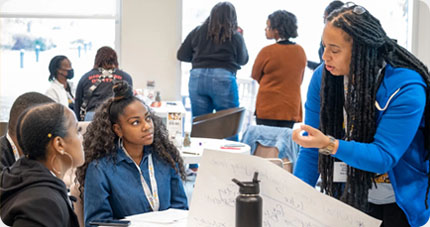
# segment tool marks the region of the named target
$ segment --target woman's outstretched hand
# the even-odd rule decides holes
[[[324,134],[319,130],[310,126],[302,124],[299,128],[294,130],[292,136],[293,141],[294,141],[301,146],[307,148],[323,148],[327,146],[330,142],[330,141],[329,137]],[[309,134],[307,135],[303,135],[303,131],[307,132]]]

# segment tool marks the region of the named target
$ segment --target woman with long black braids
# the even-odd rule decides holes
[[[294,131],[292,139],[302,146],[294,174],[314,187],[321,174],[321,190],[383,221],[382,226],[421,226],[427,222],[430,214],[428,193],[429,189],[429,176],[430,127],[429,92],[430,78],[428,70],[424,64],[386,35],[379,21],[361,6],[348,4],[329,15],[322,38],[325,49],[323,56],[324,64],[316,70],[309,86],[306,107],[305,125]]]

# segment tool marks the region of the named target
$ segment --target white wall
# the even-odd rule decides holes
[[[412,23],[413,24],[412,29],[412,52],[422,61],[426,64],[429,69],[430,67],[430,28],[429,30],[430,24],[430,0],[414,0],[414,5],[413,9],[414,13],[414,17]]]
[[[182,0],[122,0],[121,21],[120,54],[119,52],[120,68],[131,74],[135,88],[146,88],[146,80],[155,80],[155,89],[161,91],[161,98],[164,100],[180,100],[180,65],[176,58],[176,53],[181,43],[181,36]]]

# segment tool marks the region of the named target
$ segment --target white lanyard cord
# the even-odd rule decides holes
[[[135,163],[126,150],[122,143],[122,141],[120,141],[121,146],[125,153],[133,162],[138,170],[140,174],[140,178],[142,187],[145,193],[145,195],[153,211],[158,211],[159,209],[159,199],[158,194],[157,183],[155,178],[153,161],[152,157],[152,153],[148,155],[148,165],[149,175],[151,184],[152,194],[150,189],[143,176],[141,169],[137,163]]]
[[[9,134],[10,133],[6,133],[6,136],[12,148],[14,155],[15,161],[17,161],[20,157],[18,150],[15,144]]]

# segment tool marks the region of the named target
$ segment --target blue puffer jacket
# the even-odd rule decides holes
[[[364,143],[339,140],[339,148],[334,156],[353,167],[371,172],[380,173],[388,172],[395,194],[396,202],[405,213],[411,226],[422,226],[429,220],[430,210],[425,208],[425,197],[428,180],[427,175],[429,171],[429,160],[425,161],[426,152],[424,148],[424,119],[423,115],[426,101],[426,85],[421,76],[415,71],[403,68],[397,68],[387,65],[385,71],[385,76],[377,92],[376,101],[379,106],[377,113],[377,130],[372,143]],[[322,73],[324,64],[315,71],[309,86],[305,108],[305,124],[318,128],[319,124],[320,100],[320,89]],[[312,186],[315,186],[318,176],[318,151],[314,148],[301,148],[295,168],[294,174]]]

